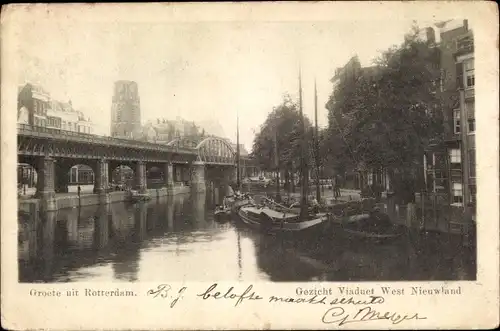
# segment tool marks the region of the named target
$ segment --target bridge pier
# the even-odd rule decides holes
[[[205,177],[205,167],[204,163],[199,161],[196,161],[191,164],[191,192],[193,193],[206,192]]]
[[[108,170],[109,166],[108,161],[104,160],[105,159],[101,159],[97,161],[96,172],[94,178],[94,193],[99,194],[99,201],[104,204],[105,203],[109,203],[110,200],[108,192],[109,178],[108,179],[109,172]]]
[[[191,221],[199,226],[202,225],[205,220],[206,204],[206,192],[201,193],[193,195],[191,198],[192,208]]]
[[[138,190],[140,194],[141,193],[145,193],[147,189],[146,176],[146,165],[145,163],[141,161],[137,161],[136,163],[135,180],[136,190]]]
[[[36,197],[41,199],[41,211],[53,211],[57,209],[56,206],[54,185],[55,179],[54,159],[47,156],[44,156],[39,159],[37,184]]]
[[[172,163],[169,162],[164,165],[164,185],[166,186],[167,190],[167,194],[169,195],[173,194],[173,189],[174,185],[173,180],[173,167]]]
[[[226,172],[225,177],[227,177],[227,182],[228,180],[229,184],[236,184],[237,180],[237,167],[230,167],[224,172]]]
[[[236,184],[237,180],[237,168],[235,167],[229,167],[225,169],[224,169],[222,174],[223,180],[223,186],[224,194],[227,195],[229,194],[231,190],[230,188],[237,190]]]
[[[110,205],[100,205],[95,215],[96,221],[94,227],[94,244],[96,249],[100,249],[104,247],[108,244],[109,240],[109,234],[110,230],[109,227],[109,223]]]
[[[55,171],[55,192],[58,193],[68,193],[69,176],[67,167],[61,162],[56,161],[54,165]]]

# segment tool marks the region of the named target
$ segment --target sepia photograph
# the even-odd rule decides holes
[[[14,5],[2,8],[2,190],[2,217],[2,262],[9,265],[10,302],[12,309],[27,300],[33,321],[21,325],[49,328],[60,324],[50,306],[65,305],[58,313],[69,316],[64,328],[206,328],[213,309],[229,315],[226,305],[237,307],[232,318],[212,324],[220,328],[330,328],[356,322],[362,327],[416,328],[466,325],[455,319],[440,325],[435,314],[447,307],[468,317],[481,298],[498,299],[498,287],[476,287],[498,277],[498,202],[488,202],[498,196],[498,104],[482,96],[498,94],[498,65],[484,69],[499,56],[494,34],[479,17],[488,7],[475,12],[452,5],[415,4],[360,3],[305,3]],[[120,313],[141,304],[142,322],[118,322]],[[80,314],[87,310],[110,317],[99,325]],[[172,311],[171,324],[159,323],[163,308]],[[293,315],[288,322],[277,322],[282,314]],[[43,322],[35,312],[48,309]],[[307,324],[298,323],[299,307]],[[476,133],[476,101],[480,110]],[[109,300],[112,310],[101,308]]]
[[[178,24],[109,22],[75,25],[52,35],[49,25],[37,30],[35,22],[22,28],[23,43],[18,47],[17,136],[19,282],[148,281],[164,277],[173,281],[239,280],[300,281],[476,280],[475,205],[476,201],[474,75],[474,29],[467,19],[441,18],[431,22],[393,20],[380,27],[376,21],[353,25],[349,22],[261,23],[214,23]],[[223,266],[214,269],[213,258]]]

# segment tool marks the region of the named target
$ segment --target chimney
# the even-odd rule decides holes
[[[468,31],[468,20],[466,19],[463,20],[463,25],[466,31]]]

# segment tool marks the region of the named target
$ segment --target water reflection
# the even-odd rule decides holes
[[[237,222],[222,224],[214,222],[212,210],[218,201],[215,190],[207,193],[188,196],[165,197],[148,203],[130,204],[119,203],[103,206],[94,206],[63,210],[40,214],[35,208],[19,214],[19,277],[21,282],[116,281],[229,281],[233,280],[308,281],[312,280],[335,281],[380,280],[429,280],[476,279],[475,253],[461,247],[450,238],[436,235],[417,240],[404,240],[384,245],[376,245],[360,242],[356,244],[336,242],[326,235],[324,239],[308,238],[291,242],[253,232]]]

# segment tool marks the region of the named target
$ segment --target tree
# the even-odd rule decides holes
[[[437,93],[439,74],[439,50],[428,43],[418,39],[418,29],[407,35],[402,45],[389,49],[378,58],[374,67],[362,68],[356,79],[339,83],[328,103],[331,139],[340,136],[344,142],[353,163],[357,165],[362,164],[373,170],[387,169],[392,174],[396,185],[395,190],[404,200],[410,201],[415,189],[416,174],[419,172],[424,150],[428,147],[431,140],[438,138],[442,127],[440,105]],[[337,156],[347,151],[343,147],[335,151]],[[344,166],[349,163],[344,159]]]
[[[290,96],[285,95],[283,102],[270,113],[265,122],[261,125],[260,130],[256,135],[254,139],[252,153],[260,168],[266,171],[274,171],[278,168],[285,173],[285,180],[288,181],[296,172],[299,166],[302,153],[300,144],[301,140],[300,114],[298,110],[298,105],[291,100]],[[310,120],[304,118],[306,130],[312,133]],[[307,134],[308,140],[312,138],[310,134]],[[311,158],[312,154],[305,156]],[[313,150],[309,148],[309,154]]]

